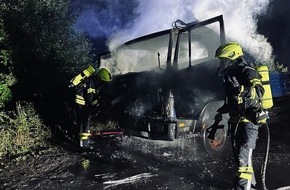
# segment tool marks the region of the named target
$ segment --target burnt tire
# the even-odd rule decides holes
[[[166,140],[171,141],[173,141],[175,139],[177,132],[177,124],[175,123],[171,123],[167,124],[167,129]]]
[[[218,125],[221,126],[225,126],[222,128],[217,129],[214,140],[208,139],[209,132],[207,130],[209,127],[213,125],[215,121],[215,117],[218,112],[216,111],[225,103],[222,101],[215,101],[207,104],[204,108],[200,116],[201,135],[204,147],[208,153],[213,154],[217,153],[222,152],[226,149],[227,139],[229,114],[222,114],[222,119],[219,123]]]
[[[227,127],[218,129],[217,130],[215,134],[214,140],[207,138],[209,134],[209,133],[206,129],[210,126],[208,126],[205,124],[203,124],[202,127],[202,138],[204,147],[207,151],[208,153],[213,154],[218,153],[224,151],[224,150],[226,146],[227,138]]]

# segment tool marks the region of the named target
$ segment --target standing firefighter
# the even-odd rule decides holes
[[[108,69],[104,68],[99,69],[97,73],[94,75],[95,69],[90,65],[88,68],[71,80],[71,85],[75,87],[76,91],[75,96],[75,102],[77,105],[77,124],[79,128],[80,132],[79,137],[80,143],[80,147],[86,148],[90,147],[90,138],[89,140],[90,132],[90,119],[92,112],[98,111],[99,101],[99,94],[100,90],[106,83],[110,82],[112,78],[110,73]]]
[[[243,57],[243,52],[241,47],[238,43],[233,42],[222,45],[218,48],[215,55],[220,61],[219,75],[223,77],[225,94],[225,101],[223,106],[218,109],[216,119],[219,120],[223,113],[229,113],[230,117],[229,121],[229,125],[231,133],[231,139],[233,150],[233,154],[238,166],[237,174],[235,181],[236,189],[241,190],[247,190],[253,188],[256,184],[252,163],[252,153],[255,148],[258,135],[258,130],[261,125],[266,119],[266,115],[262,110],[261,103],[261,99],[264,93],[264,89],[261,82],[261,76],[252,66],[247,63]]]

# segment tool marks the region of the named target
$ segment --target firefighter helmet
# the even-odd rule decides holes
[[[98,70],[98,79],[101,81],[107,82],[111,81],[112,77],[111,78],[111,74],[109,70],[105,68],[102,68]]]
[[[215,53],[215,57],[219,59],[226,58],[230,60],[234,60],[242,56],[243,54],[243,52],[241,47],[238,43],[234,42],[230,42],[220,46],[216,51]]]

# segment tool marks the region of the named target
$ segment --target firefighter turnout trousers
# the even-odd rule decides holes
[[[252,162],[252,153],[256,146],[256,142],[258,135],[258,130],[260,126],[256,125],[251,122],[245,122],[241,121],[237,124],[238,123],[230,123],[231,131],[231,140],[233,151],[234,158],[238,166],[237,172],[236,174],[235,181],[236,189],[239,190],[246,190],[251,189],[251,186],[255,186],[256,184]]]

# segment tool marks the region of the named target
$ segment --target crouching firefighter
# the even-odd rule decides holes
[[[108,69],[104,68],[99,69],[95,75],[94,67],[90,66],[82,72],[71,80],[71,84],[70,86],[75,88],[75,102],[77,105],[76,115],[77,119],[77,124],[79,128],[79,132],[80,148],[89,148],[91,143],[90,140],[90,122],[91,114],[97,114],[91,112],[97,112],[98,110],[100,96],[99,93],[101,89],[106,83],[110,82],[112,78],[110,73]]]
[[[261,100],[264,94],[264,88],[261,82],[262,76],[250,65],[249,65],[243,57],[243,52],[241,46],[237,43],[231,42],[220,46],[216,51],[215,55],[220,61],[219,75],[223,77],[224,88],[225,92],[225,98],[224,105],[218,109],[218,113],[215,119],[219,122],[222,114],[229,113],[230,118],[229,121],[229,126],[234,158],[238,166],[235,179],[235,187],[239,190],[244,190],[255,189],[256,182],[253,169],[252,158],[253,151],[255,148],[258,135],[258,131],[263,122],[266,122],[267,116],[262,108]],[[212,134],[208,135],[212,138]]]

